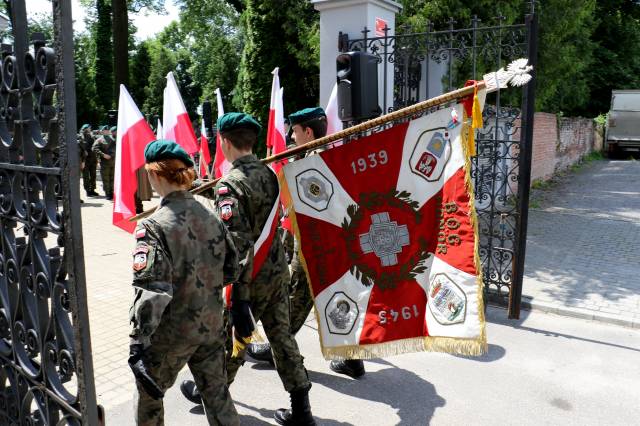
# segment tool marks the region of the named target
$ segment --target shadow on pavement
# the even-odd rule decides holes
[[[506,311],[502,309],[494,309],[487,312],[487,321],[498,324],[533,333],[540,334],[551,337],[557,337],[575,340],[608,346],[626,350],[640,352],[640,347],[631,347],[589,338],[562,333],[550,330],[545,330],[524,325],[524,323],[531,312],[527,310],[521,310],[521,314],[519,319],[508,319],[506,315]]]
[[[505,348],[501,346],[493,344],[488,344],[488,352],[481,356],[470,356],[450,354],[453,356],[459,358],[466,359],[472,361],[486,363],[493,362],[502,358],[505,356],[506,352]]]
[[[320,384],[340,393],[364,400],[380,402],[395,408],[400,419],[398,425],[421,425],[428,424],[433,416],[436,408],[445,406],[446,400],[437,394],[435,387],[430,383],[411,371],[399,368],[385,360],[374,360],[378,364],[386,365],[390,367],[379,371],[372,372],[368,371],[362,378],[356,380],[336,375],[313,371],[308,371],[311,382]],[[322,422],[320,424],[333,424]]]

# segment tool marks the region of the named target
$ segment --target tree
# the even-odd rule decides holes
[[[138,46],[136,52],[131,61],[129,81],[129,91],[137,105],[144,105],[147,97],[146,90],[149,80],[149,76],[151,72],[152,60],[149,49],[149,42],[143,41]]]
[[[146,99],[143,108],[144,112],[148,114],[161,116],[163,100],[163,92],[166,85],[166,76],[170,71],[174,71],[177,63],[175,56],[172,52],[156,40],[148,42],[149,44],[151,59],[151,69],[148,84],[145,91],[146,95]]]
[[[100,117],[96,101],[96,87],[93,83],[95,80],[95,45],[93,37],[88,33],[83,33],[75,35],[75,54],[74,56],[76,81],[76,98],[78,107],[76,111],[79,125],[86,123],[92,124],[94,128],[99,124]]]
[[[286,113],[302,108],[317,105],[319,85],[318,79],[319,71],[318,38],[319,19],[311,4],[305,0],[247,0],[243,17],[244,45],[234,102],[246,112],[255,116],[262,125],[267,126],[272,77],[271,72],[276,67],[280,68],[280,80],[285,92],[284,100]],[[264,146],[260,146],[258,152],[264,151]]]
[[[113,66],[113,47],[111,39],[112,26],[111,25],[111,8],[109,0],[96,0],[97,21],[95,25],[94,31],[96,58],[95,87],[96,87],[97,104],[103,117],[108,110],[113,108],[114,103]]]
[[[113,12],[112,28],[113,40],[114,66],[114,72],[115,94],[119,92],[118,88],[121,83],[128,87],[129,75],[129,63],[128,40],[129,36],[128,29],[128,21],[127,0],[111,0]]]
[[[640,88],[640,4],[632,0],[602,0],[597,2],[596,14],[598,22],[593,35],[593,40],[597,45],[594,51],[593,64],[587,71],[588,80],[591,91],[588,104],[586,106],[586,113],[593,116],[607,112],[610,108],[611,94],[612,89],[635,89]]]

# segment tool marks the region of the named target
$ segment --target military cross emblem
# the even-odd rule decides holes
[[[372,223],[367,234],[359,234],[360,246],[364,254],[373,253],[380,259],[382,266],[392,266],[398,264],[397,254],[401,253],[403,248],[409,244],[409,233],[406,225],[402,225],[398,226],[397,222],[391,221],[388,211],[371,215]]]

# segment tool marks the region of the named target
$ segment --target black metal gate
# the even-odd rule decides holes
[[[513,89],[488,95],[483,113],[485,127],[476,134],[477,156],[473,158],[472,176],[475,186],[475,204],[479,219],[480,253],[486,298],[509,305],[509,318],[518,318],[519,314],[525,253],[531,161],[535,83],[535,78],[521,92]],[[502,17],[496,18],[497,26],[479,26],[480,21],[474,16],[471,28],[458,29],[454,27],[454,20],[450,20],[448,29],[436,32],[430,23],[426,32],[416,33],[399,28],[396,35],[389,35],[390,29],[385,27],[381,36],[369,37],[370,30],[364,27],[362,39],[350,39],[342,32],[339,37],[339,50],[344,51],[367,51],[379,57],[379,72],[382,76],[382,108],[387,112],[425,100],[462,86],[469,79],[482,79],[483,74],[505,67],[512,61],[519,58],[529,58],[529,63],[535,66],[537,54],[537,18],[535,14],[535,2],[529,2],[530,11],[522,24],[506,25]],[[389,96],[387,88],[393,83],[393,96]],[[387,77],[393,69],[393,78]]]
[[[53,0],[54,46],[47,46],[42,34],[29,33],[25,0],[5,0],[10,21],[10,44],[2,44],[0,96],[0,293],[0,425],[61,425],[98,424],[87,308],[79,191],[79,159],[76,135],[76,115],[71,0]]]

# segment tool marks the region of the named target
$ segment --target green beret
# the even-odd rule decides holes
[[[90,124],[83,124],[81,128],[81,130],[83,130],[87,129],[91,127]]]
[[[318,106],[314,108],[306,108],[298,111],[289,115],[289,119],[291,126],[292,126],[323,117],[326,118],[326,114],[324,110]]]
[[[146,162],[148,163],[170,159],[178,159],[185,163],[189,167],[195,165],[185,150],[175,142],[170,140],[155,140],[147,145],[144,152]]]
[[[108,125],[103,125],[99,127],[99,130],[102,131],[107,130],[109,128]]]
[[[110,128],[110,131],[115,133],[116,131],[117,133],[117,126],[114,126]]]
[[[231,112],[225,114],[218,118],[217,123],[217,128],[219,132],[224,132],[242,128],[253,130],[257,133],[260,132],[261,128],[260,124],[250,115],[245,113]]]

